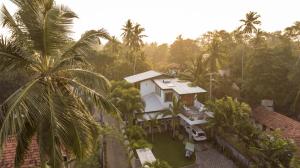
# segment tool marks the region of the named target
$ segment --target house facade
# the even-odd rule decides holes
[[[172,107],[172,100],[175,96],[177,100],[181,100],[183,104],[182,112],[177,116],[180,120],[181,125],[196,125],[205,124],[207,118],[213,114],[206,111],[203,104],[197,100],[197,96],[206,93],[205,90],[197,86],[192,86],[190,82],[171,77],[165,74],[151,70],[146,72],[126,77],[125,80],[130,83],[134,84],[140,91],[140,94],[145,104],[144,110],[141,114],[143,119],[138,119],[139,123],[145,120],[149,120],[155,116],[159,119],[163,119],[167,120],[172,116],[168,115],[162,115],[164,110],[170,110]]]

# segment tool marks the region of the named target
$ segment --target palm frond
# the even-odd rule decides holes
[[[66,58],[74,56],[74,55],[85,56],[89,55],[91,49],[92,51],[93,49],[93,45],[95,45],[99,39],[100,38],[102,38],[110,40],[111,38],[104,28],[99,30],[92,30],[88,31],[82,35],[82,37],[74,44],[67,50],[63,53],[62,58]]]
[[[29,68],[29,65],[33,65],[36,64],[36,61],[31,58],[27,53],[14,42],[9,40],[7,40],[3,37],[0,37],[0,59],[1,63],[0,67],[0,71],[8,71],[22,69],[24,70]]]
[[[31,124],[31,126],[33,122],[32,120],[32,116],[29,115],[30,109],[29,107],[28,109],[28,101],[26,101],[26,97],[29,91],[34,88],[36,89],[34,86],[38,83],[39,79],[38,78],[36,79],[31,81],[26,84],[13,93],[11,96],[7,98],[1,106],[1,110],[3,114],[2,113],[3,116],[1,120],[0,137],[0,145],[4,145],[3,144],[8,137],[9,136],[16,134],[20,131],[21,131],[24,126],[24,123],[27,122]]]

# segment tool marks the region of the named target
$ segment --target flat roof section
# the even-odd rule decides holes
[[[144,148],[140,149],[136,149],[136,152],[141,163],[143,166],[146,162],[150,162],[151,163],[156,161],[156,159],[152,152],[149,148]]]
[[[175,91],[176,93],[181,94],[187,94],[200,93],[204,93],[207,91],[197,86],[191,86],[191,82],[185,81],[183,81],[177,78],[170,78],[168,79],[155,79],[154,81],[161,89],[166,90],[171,89]]]

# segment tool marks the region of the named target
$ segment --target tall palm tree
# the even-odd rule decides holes
[[[208,49],[209,55],[206,61],[208,66],[209,72],[212,73],[216,73],[218,69],[221,65],[224,58],[224,54],[223,49],[221,44],[221,40],[215,35],[214,36],[216,37],[213,37],[212,42],[209,44]]]
[[[141,40],[145,37],[147,37],[146,35],[142,34],[145,30],[140,24],[136,24],[134,27],[134,31],[133,29],[134,34],[132,44],[133,46],[132,47],[135,52],[134,56],[133,73],[134,75],[136,72],[137,56],[138,51],[140,51],[142,46],[144,46],[143,40]]]
[[[167,162],[159,160],[157,160],[153,162],[146,162],[143,166],[143,168],[171,168],[171,167]]]
[[[129,21],[128,19],[122,29],[123,33],[121,35],[123,39],[124,44],[127,46],[132,46],[132,41],[134,33],[133,30],[134,32],[134,26],[131,20],[129,18]]]
[[[145,126],[149,128],[149,132],[151,135],[151,140],[153,143],[154,139],[154,129],[157,128],[160,133],[161,131],[161,126],[160,119],[167,113],[163,112],[156,112],[158,113],[150,114],[149,114],[145,116],[143,116],[142,120],[144,120]]]
[[[129,47],[130,51],[129,55],[130,54],[131,54],[133,58],[133,74],[135,74],[136,70],[137,57],[141,48],[144,44],[142,39],[147,36],[142,33],[146,30],[145,29],[141,27],[141,25],[137,23],[135,25],[130,21],[132,20],[128,20],[122,29],[123,31],[122,35],[124,44]]]
[[[183,106],[182,102],[180,101],[182,100],[179,100],[174,96],[172,100],[172,105],[169,112],[167,113],[171,115],[171,122],[172,132],[172,136],[175,137],[175,132],[177,127],[179,123],[178,122],[178,114],[180,114],[182,110]]]
[[[258,30],[257,26],[261,24],[261,23],[260,19],[259,21],[260,15],[256,13],[258,12],[254,12],[250,11],[251,12],[246,13],[246,17],[245,19],[241,19],[240,22],[242,22],[242,24],[238,29],[242,31],[243,33],[250,34],[254,33]]]
[[[243,35],[244,34],[252,35],[250,34],[254,33],[258,31],[257,25],[258,27],[261,23],[260,19],[260,15],[255,12],[249,11],[251,12],[246,13],[246,17],[245,19],[241,19],[240,22],[242,22],[242,25],[237,29],[241,31],[242,31]],[[244,55],[246,54],[243,54],[242,57],[242,82],[244,78]]]
[[[296,21],[292,26],[285,28],[284,33],[287,36],[293,40],[297,41],[298,45],[299,48],[300,44],[300,21]]]
[[[20,167],[25,153],[28,148],[33,136],[37,137],[40,151],[41,167],[45,167],[47,164],[54,168],[63,167],[63,149],[73,156],[80,160],[89,155],[93,151],[94,141],[99,135],[100,131],[100,127],[92,116],[89,108],[89,104],[96,106],[102,111],[111,111],[116,109],[106,100],[106,94],[109,89],[109,83],[105,77],[89,70],[89,64],[84,60],[95,42],[99,42],[99,38],[111,39],[106,30],[93,30],[85,32],[77,42],[70,43],[70,36],[73,19],[77,17],[75,13],[65,6],[59,6],[55,4],[54,0],[34,1],[20,0],[11,0],[17,7],[17,11],[15,15],[11,15],[8,11],[5,6],[2,7],[0,16],[1,16],[2,25],[8,28],[11,32],[11,39],[0,38],[0,69],[2,72],[11,73],[18,71],[29,74],[31,78],[4,101],[1,107],[0,130],[0,146],[2,147],[6,140],[11,136],[15,136],[17,143],[15,159],[15,166]]]

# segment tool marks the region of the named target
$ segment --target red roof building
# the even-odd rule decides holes
[[[261,106],[252,111],[253,119],[254,117],[255,121],[264,127],[272,130],[279,129],[281,130],[283,136],[290,139],[294,140],[294,141],[297,146],[299,150],[300,148],[300,122],[281,114],[276,112],[272,112]]]
[[[0,167],[3,168],[14,168],[14,162],[16,151],[15,153],[16,149],[17,143],[15,138],[12,137],[8,139],[4,145],[3,150],[3,152],[0,161]],[[39,150],[37,140],[36,138],[33,138],[31,145],[30,144],[29,149],[25,155],[23,164],[22,164],[21,168],[35,168],[40,167],[40,163]]]

